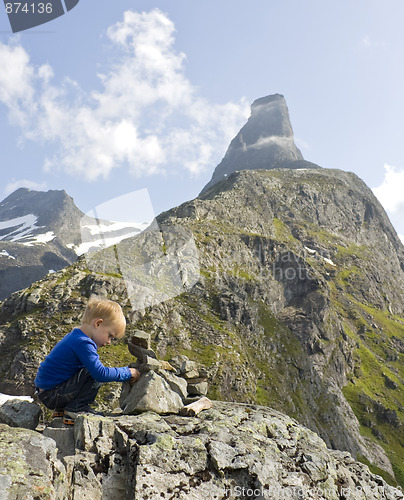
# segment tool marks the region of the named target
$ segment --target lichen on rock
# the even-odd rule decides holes
[[[401,491],[388,485],[381,477],[371,473],[366,466],[355,461],[349,453],[328,449],[319,436],[287,416],[269,408],[253,405],[215,402],[212,408],[201,413],[196,417],[185,417],[178,415],[161,415],[151,412],[136,415],[106,417],[83,415],[76,419],[71,437],[74,454],[61,454],[62,465],[56,458],[56,448],[59,439],[58,432],[52,433],[57,443],[34,432],[0,427],[0,447],[12,447],[6,454],[8,465],[0,464],[0,484],[5,486],[4,500],[23,498],[14,494],[16,487],[21,494],[31,487],[39,491],[35,498],[56,498],[60,500],[75,498],[89,498],[96,500],[151,500],[175,498],[186,500],[237,498],[243,497],[260,499],[283,498],[313,498],[331,500],[345,498],[365,498],[369,500],[398,500],[404,498]],[[38,478],[44,490],[38,490]],[[60,428],[60,438],[64,440],[65,436]],[[15,446],[19,439],[20,447]]]

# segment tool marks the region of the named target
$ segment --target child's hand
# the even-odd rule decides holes
[[[141,374],[140,373],[137,369],[133,368],[129,368],[129,369],[131,373],[131,378],[129,382],[132,384],[138,381],[140,377]]]

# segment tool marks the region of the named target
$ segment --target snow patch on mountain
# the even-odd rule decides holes
[[[6,250],[2,250],[0,253],[0,256],[4,256],[8,258],[8,259],[12,259],[15,260],[15,257],[9,254]]]
[[[26,246],[31,246],[35,244],[44,244],[48,242],[53,240],[55,237],[55,235],[53,231],[48,231],[48,232],[41,234],[34,235],[28,238],[30,238],[30,239],[26,241],[22,241],[22,243]]]
[[[0,221],[0,241],[20,242],[28,246],[35,244],[43,244],[55,239],[55,235],[52,230],[42,234],[34,234],[45,226],[38,226],[37,224],[38,217],[33,214],[29,214],[4,221]]]
[[[119,243],[120,242],[125,239],[136,236],[145,230],[150,225],[150,221],[144,222],[142,223],[136,222],[102,221],[98,221],[95,223],[89,222],[81,224],[82,242],[79,246],[71,244],[65,246],[75,251],[77,255],[81,255],[85,253],[97,251]]]

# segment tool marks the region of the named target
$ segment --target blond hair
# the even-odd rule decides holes
[[[106,299],[93,296],[89,300],[81,320],[81,325],[90,324],[95,319],[101,319],[108,324],[114,324],[117,330],[116,338],[121,338],[124,336],[126,325],[126,321],[121,306],[116,302]]]

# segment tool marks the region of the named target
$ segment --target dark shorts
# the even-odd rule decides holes
[[[94,401],[97,395],[98,391],[102,384],[94,379],[90,374],[86,368],[82,368],[74,375],[69,379],[48,390],[39,390],[38,395],[39,400],[48,408],[53,410],[58,409],[63,409],[77,412],[85,408]]]

